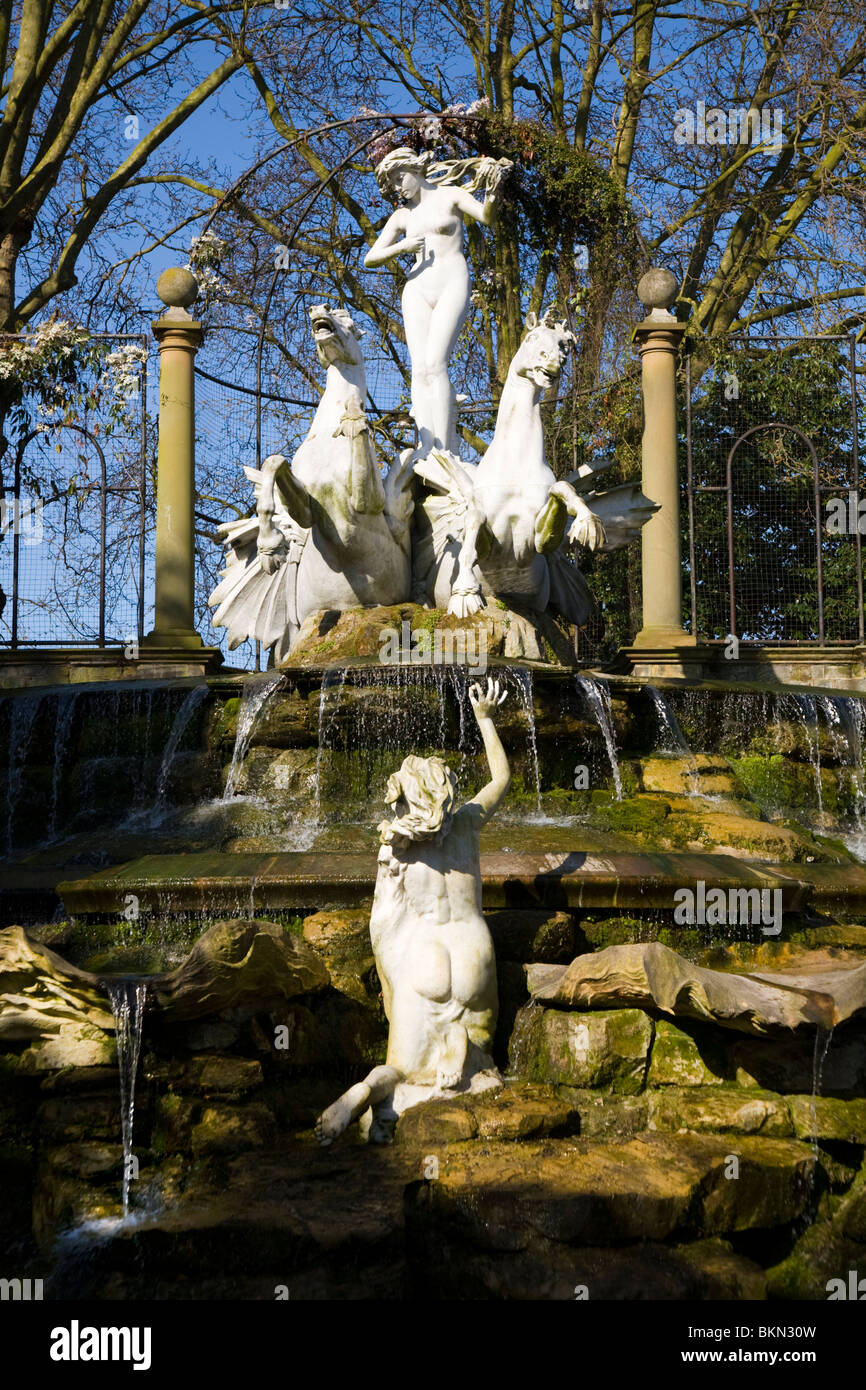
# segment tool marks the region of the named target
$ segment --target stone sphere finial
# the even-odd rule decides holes
[[[165,269],[159,276],[156,286],[157,294],[164,304],[169,307],[186,309],[195,302],[199,291],[198,283],[194,275],[188,270],[177,267]]]
[[[667,267],[651,267],[640,279],[637,289],[638,297],[648,311],[660,309],[669,310],[677,297],[678,285],[677,278]]]

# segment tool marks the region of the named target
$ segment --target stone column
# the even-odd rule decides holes
[[[198,295],[198,283],[189,271],[174,268],[162,272],[157,283],[157,294],[167,307],[163,316],[152,324],[160,351],[160,374],[156,536],[155,543],[155,620],[153,630],[143,640],[147,647],[192,649],[204,647],[194,623],[194,516],[195,478],[194,440],[195,426],[194,391],[194,358],[201,341],[201,326],[187,311]]]
[[[644,427],[642,439],[642,490],[647,497],[661,506],[642,529],[642,628],[635,638],[634,647],[669,648],[695,645],[696,638],[682,627],[682,568],[680,538],[680,508],[676,421],[676,356],[687,326],[669,312],[678,288],[674,275],[665,268],[652,268],[641,278],[637,294],[649,313],[633,332],[641,356]]]

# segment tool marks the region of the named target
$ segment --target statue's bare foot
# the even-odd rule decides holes
[[[347,1129],[353,1118],[354,1111],[352,1106],[345,1097],[341,1097],[324,1111],[317,1121],[315,1127],[316,1139],[324,1146],[329,1145]]]
[[[451,1090],[457,1088],[462,1080],[466,1062],[469,1039],[465,1028],[462,1024],[452,1023],[447,1029],[441,1047],[437,1071],[437,1090]]]
[[[368,1106],[370,1099],[370,1086],[365,1082],[360,1082],[347,1091],[322,1113],[315,1125],[315,1131],[318,1141],[324,1146],[331,1144]]]

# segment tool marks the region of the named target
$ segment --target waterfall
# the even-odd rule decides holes
[[[508,1069],[505,1076],[510,1079],[526,1079],[525,1072],[530,1059],[535,1037],[536,1026],[543,1008],[536,999],[530,998],[527,1004],[523,1005],[517,1013],[508,1046]]]
[[[857,829],[849,842],[849,846],[860,859],[866,857],[866,776],[863,765],[864,737],[866,722],[866,702],[850,696],[837,696],[830,700],[836,712],[839,730],[847,746],[847,762],[851,770],[851,788],[853,795],[853,817]]]
[[[344,667],[335,673],[328,671],[324,672],[320,689],[315,777],[315,818],[317,825],[321,819],[321,798],[323,753],[326,746],[326,732],[332,719],[332,715],[328,708],[328,693],[336,684],[337,694],[333,707],[338,709],[341,703],[347,672]],[[336,682],[331,681],[332,674],[336,674]]]
[[[669,746],[661,751],[680,753],[690,763],[688,774],[692,784],[687,787],[687,795],[693,797],[700,795],[699,784],[699,769],[695,758],[683,734],[675,714],[667,699],[657,687],[649,684],[644,687],[652,701],[661,726],[662,737],[667,739]]]
[[[55,727],[52,782],[52,795],[47,834],[47,840],[51,843],[57,836],[57,815],[62,782],[62,777],[72,723],[80,691],[76,687],[63,692],[58,697]]]
[[[833,1033],[832,1027],[828,1028],[819,1025],[816,1029],[813,1057],[813,1068],[812,1089],[810,1107],[810,1115],[812,1132],[811,1139],[811,1144],[817,1172],[817,1166],[819,1154],[818,1145],[817,1099],[821,1094],[824,1066],[831,1042]]]
[[[13,850],[15,812],[21,789],[23,773],[34,727],[43,697],[40,693],[15,697],[11,702],[11,714],[9,740],[7,782],[6,829],[6,852],[9,856]]]
[[[167,794],[168,780],[174,759],[181,741],[195,713],[209,693],[209,687],[204,684],[196,686],[188,692],[177,712],[166,744],[157,778],[156,794],[151,817],[152,822],[160,820],[164,813]]]
[[[541,816],[542,808],[540,774],[534,706],[532,676],[531,669],[519,668],[512,671],[516,681],[527,723],[530,758],[535,785],[536,799],[536,813]]]
[[[809,695],[797,694],[793,696],[794,707],[802,717],[802,724],[809,751],[809,760],[812,766],[815,783],[819,820],[823,820],[823,792],[821,771],[820,740],[817,698]]]
[[[118,979],[104,981],[108,992],[115,1024],[120,1084],[121,1124],[123,1149],[123,1173],[122,1196],[124,1217],[128,1216],[130,1178],[135,1162],[133,1154],[133,1136],[135,1087],[140,1051],[147,986],[146,982],[133,979]]]
[[[236,794],[236,785],[259,717],[269,697],[284,681],[284,672],[268,672],[263,674],[258,673],[245,676],[243,684],[243,692],[238,715],[236,736],[231,765],[223,795],[223,801],[230,801]]]
[[[610,692],[606,681],[599,680],[579,675],[574,678],[578,689],[582,691],[592,710],[603,737],[613,778],[617,800],[622,801],[622,785],[615,739]]]

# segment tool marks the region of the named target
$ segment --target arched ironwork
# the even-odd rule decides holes
[[[820,519],[820,481],[818,455],[810,438],[797,426],[785,422],[771,421],[757,424],[744,432],[734,441],[726,459],[727,538],[729,573],[729,594],[730,636],[737,636],[736,616],[734,532],[733,458],[740,446],[749,438],[763,431],[780,430],[795,434],[809,449],[812,460],[815,513],[816,560],[817,568],[818,635],[820,644],[824,646],[823,571],[822,538]]]

